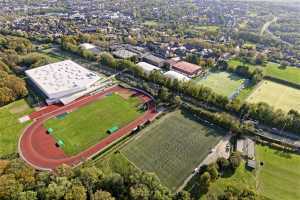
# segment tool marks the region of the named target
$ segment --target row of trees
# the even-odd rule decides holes
[[[128,200],[126,199],[137,200],[191,200],[190,195],[186,192],[181,192],[175,195],[174,195],[165,187],[161,185],[155,175],[138,171],[134,169],[131,169],[121,174],[121,173],[104,174],[101,169],[91,165],[76,169],[72,169],[66,166],[59,167],[54,173],[37,171],[27,166],[21,161],[17,159],[9,161],[3,160],[0,161],[0,199],[7,200],[36,200],[40,199],[47,200],[84,200],[88,199],[97,200]]]
[[[137,66],[133,63],[127,60],[116,60],[111,56],[105,54],[100,57],[101,64],[105,65],[114,69],[120,70],[127,69],[129,73],[134,76],[139,77],[145,80],[153,83],[167,88],[174,93],[183,96],[188,96],[207,105],[216,107],[220,109],[231,113],[239,117],[245,117],[257,120],[261,123],[267,125],[281,129],[284,127],[285,129],[293,132],[298,133],[300,129],[300,115],[296,110],[292,110],[286,114],[285,112],[280,109],[276,110],[272,107],[266,103],[250,104],[246,102],[241,102],[237,99],[229,101],[227,97],[214,93],[211,89],[197,84],[192,81],[186,82],[181,82],[167,78],[164,75],[157,71],[155,71],[148,76]]]

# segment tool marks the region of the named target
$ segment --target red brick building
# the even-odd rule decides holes
[[[193,77],[199,75],[201,73],[202,69],[200,66],[190,63],[183,61],[178,61],[180,62],[173,63],[171,64],[171,68],[176,71],[183,73],[190,77]]]

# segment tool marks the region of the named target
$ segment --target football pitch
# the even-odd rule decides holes
[[[57,140],[62,140],[64,143],[63,149],[66,155],[75,155],[97,143],[102,139],[108,136],[107,130],[116,126],[120,128],[131,122],[142,114],[138,107],[141,103],[140,99],[133,97],[125,98],[117,94],[112,94],[104,97],[104,98],[78,109],[61,117],[55,117],[45,122],[45,128],[53,128],[52,136]]]
[[[202,125],[194,120],[192,116],[182,111],[175,111],[165,116],[159,121],[150,125],[150,126],[141,132],[137,138],[122,149],[121,152],[133,163],[139,168],[146,171],[155,173],[163,184],[175,191],[192,172],[195,167],[207,156],[211,148],[215,146],[221,138],[222,134],[214,129]]]
[[[295,110],[300,111],[300,90],[281,84],[270,81],[266,80],[262,81],[258,87],[246,100],[250,103],[256,103],[263,102],[267,103],[277,109],[282,109],[282,110],[287,112],[291,109]]]
[[[212,89],[215,92],[221,95],[228,96],[230,96],[233,92],[237,90],[245,80],[245,79],[242,78],[234,74],[226,73],[228,72],[220,71],[222,72],[217,72],[211,73],[205,78],[199,78],[195,79],[196,82],[206,87],[208,87]]]

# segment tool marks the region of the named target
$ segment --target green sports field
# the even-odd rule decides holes
[[[246,80],[236,75],[221,71],[222,72],[218,72],[210,73],[207,78],[200,78],[200,77],[194,80],[198,83],[210,88],[215,92],[222,95],[227,96],[231,95],[234,91],[238,89],[241,84]]]
[[[244,63],[246,64],[243,65],[248,66],[251,70],[258,68],[262,70],[263,70],[264,74],[268,76],[274,77],[280,79],[288,81],[293,83],[300,84],[300,69],[296,67],[286,66],[288,67],[284,68],[280,67],[280,65],[276,63],[269,62],[265,65],[267,66],[253,65]],[[234,68],[238,66],[243,64],[240,60],[236,59],[231,59],[228,63],[230,67],[232,67]]]
[[[299,181],[300,173],[300,155],[293,154],[269,148],[269,147],[258,145],[256,147],[256,154],[258,162],[263,162],[263,166],[260,166],[257,173],[257,181],[258,193],[270,199],[275,200],[300,200],[300,179]]]
[[[29,114],[33,111],[30,107],[25,100],[20,100],[0,108],[0,157],[17,152],[17,146],[19,137],[22,132],[22,130],[31,122],[27,122],[22,124],[17,120],[21,117],[25,115]]]
[[[300,111],[300,90],[281,84],[276,83],[271,81],[263,80],[260,84],[250,96],[245,100],[251,103],[265,102],[277,109],[281,109],[287,112],[291,109],[294,109]]]
[[[211,128],[206,127],[193,120],[193,117],[180,111],[175,111],[165,116],[159,121],[151,125],[141,132],[139,136],[120,151],[139,168],[146,171],[153,172],[158,176],[162,183],[174,191],[178,187],[182,184],[185,179],[192,173],[194,168],[206,157],[212,147],[213,147],[217,144],[221,137],[221,133]]]
[[[44,123],[45,128],[51,128],[54,130],[53,135],[57,140],[62,140],[65,144],[62,148],[67,155],[75,155],[100,141],[102,139],[108,136],[107,129],[108,129],[114,126],[122,127],[135,119],[142,114],[138,107],[141,103],[140,99],[133,97],[126,99],[117,94],[113,94],[102,98],[104,99],[99,100],[76,110],[66,115],[63,119],[53,118]]]

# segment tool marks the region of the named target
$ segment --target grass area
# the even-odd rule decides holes
[[[251,103],[265,102],[277,109],[281,109],[287,112],[291,109],[294,109],[300,111],[300,90],[277,83],[270,81],[265,80],[260,83],[260,84],[258,88],[247,98],[247,101]]]
[[[237,97],[237,99],[238,99],[242,102],[246,100],[251,94],[255,89],[257,87],[253,86],[249,86],[249,87],[244,88]]]
[[[126,174],[134,170],[137,170],[123,154],[119,152],[112,152],[103,158],[99,160],[96,161],[95,165],[101,169],[104,173],[108,175],[108,174],[117,173],[125,175]]]
[[[198,82],[198,83],[210,88],[215,92],[222,95],[227,96],[231,95],[234,91],[238,89],[238,87],[246,80],[236,75],[221,71],[222,72],[218,72],[210,73],[207,78],[204,79],[201,77],[194,80]]]
[[[158,22],[150,20],[148,20],[144,22],[143,25],[150,27],[156,27],[160,24]]]
[[[245,162],[243,161],[240,166],[236,169],[235,173],[229,172],[224,174],[218,179],[214,182],[212,183],[207,194],[205,195],[199,193],[199,179],[200,179],[199,175],[195,176],[188,184],[185,190],[189,191],[194,199],[197,199],[206,200],[208,195],[216,196],[220,195],[228,186],[232,186],[240,190],[248,188],[247,189],[255,190],[256,181],[254,172],[247,170],[245,166]]]
[[[300,69],[295,67],[289,67],[283,68],[279,66],[281,65],[274,63],[268,63],[267,67],[266,65],[265,73],[266,75],[289,81],[290,82],[298,84],[300,84]]]
[[[285,68],[280,67],[280,65],[276,63],[269,62],[266,66],[255,65],[247,64],[245,63],[244,65],[248,66],[250,69],[255,70],[253,69],[258,68],[262,69],[265,75],[288,81],[293,83],[300,84],[300,69],[295,67],[288,66]],[[236,68],[234,67],[236,67],[240,65],[243,65],[243,63],[237,59],[232,59],[228,62],[229,66]]]
[[[193,29],[200,31],[203,31],[216,32],[220,29],[219,28],[218,26],[210,25],[204,26],[206,25],[201,25],[197,26],[193,26]]]
[[[17,152],[17,146],[19,137],[22,132],[22,130],[31,122],[24,123],[22,124],[17,120],[21,117],[25,115],[29,114],[33,111],[32,109],[27,103],[24,99],[17,101],[6,106],[0,108],[0,157]]]
[[[256,145],[256,152],[257,160],[262,162],[265,164],[260,167],[257,174],[258,188],[258,192],[262,195],[270,199],[275,200],[296,200],[300,199],[300,183],[299,179],[300,175],[300,156],[298,155],[272,149],[266,146]]]
[[[47,128],[53,128],[54,130],[53,136],[58,140],[62,140],[65,144],[62,148],[67,155],[75,155],[100,141],[102,139],[108,136],[107,129],[108,129],[114,126],[122,127],[137,118],[141,113],[138,108],[140,102],[139,98],[131,97],[125,100],[122,96],[115,94],[111,94],[113,95],[107,96],[100,100],[78,109],[66,115],[64,119],[54,118],[47,121],[44,126]]]
[[[153,172],[158,176],[162,183],[174,191],[178,187],[182,184],[185,179],[192,173],[194,168],[206,157],[212,147],[214,147],[218,142],[221,136],[220,132],[216,131],[217,130],[202,125],[193,119],[193,117],[182,111],[175,111],[165,116],[159,121],[151,125],[140,133],[141,135],[121,150],[122,153],[139,168],[149,172]]]

